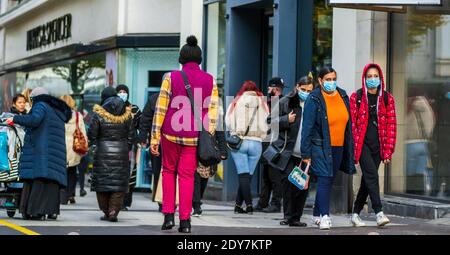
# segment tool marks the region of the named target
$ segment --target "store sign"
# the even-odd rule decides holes
[[[441,5],[441,0],[329,0],[330,4],[374,4],[393,5]]]
[[[53,20],[47,23],[30,30],[27,33],[27,51],[42,47],[71,37],[72,14],[68,14]]]

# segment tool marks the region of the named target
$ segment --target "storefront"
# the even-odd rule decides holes
[[[335,8],[335,29],[333,49],[340,48],[340,52],[333,54],[333,64],[340,74],[347,90],[353,91],[361,87],[361,72],[365,63],[378,62],[385,71],[388,89],[396,98],[397,126],[397,145],[392,163],[386,166],[382,165],[379,170],[381,189],[384,194],[384,205],[386,213],[425,218],[434,218],[443,217],[450,207],[450,156],[449,144],[450,137],[450,0],[441,1],[423,1],[420,6],[409,1],[404,1],[404,5],[397,1],[398,6],[386,6],[358,5],[361,1],[338,1],[346,4],[347,9]],[[354,196],[360,183],[360,176],[353,178]],[[358,2],[357,6],[349,2]]]
[[[0,56],[3,61],[1,68],[0,105],[3,111],[8,111],[11,106],[12,97],[28,88],[42,86],[47,88],[53,96],[72,95],[77,102],[78,110],[87,114],[85,122],[89,124],[89,118],[93,105],[100,102],[100,94],[104,87],[125,84],[130,88],[130,101],[142,109],[150,95],[159,91],[163,73],[178,68],[178,51],[180,43],[180,25],[179,14],[169,21],[164,21],[164,13],[171,12],[179,13],[181,7],[177,1],[129,1],[126,6],[121,6],[121,1],[93,1],[79,0],[70,2],[54,1],[27,1],[10,12],[3,13],[0,17],[1,38],[4,43]],[[146,164],[147,160],[140,159],[148,154],[144,153],[139,158],[137,184],[138,188],[150,188],[151,168]],[[151,7],[158,4],[158,11]],[[120,15],[109,15],[116,12]]]
[[[311,71],[315,74],[321,66],[331,64],[332,44],[332,8],[327,6],[325,0],[307,0],[303,1],[289,0],[248,0],[244,1],[232,0],[206,0],[204,4],[204,50],[205,54],[204,69],[216,76],[225,107],[231,102],[226,102],[226,96],[234,96],[245,80],[254,80],[263,93],[267,95],[267,82],[271,77],[276,76],[283,78],[287,86],[285,94],[292,90],[297,80]],[[208,190],[209,195],[221,200],[234,200],[237,190],[237,175],[231,157],[219,169],[218,174]],[[260,171],[256,171],[256,175],[253,179],[253,189],[255,196],[260,188]],[[344,197],[338,198],[340,202]],[[338,185],[337,189],[343,189]],[[213,190],[217,192],[210,193]]]

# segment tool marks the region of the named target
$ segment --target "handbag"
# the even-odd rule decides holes
[[[85,155],[88,151],[88,144],[86,139],[84,135],[81,131],[79,127],[79,114],[80,113],[76,112],[76,129],[73,134],[73,151],[81,155]]]
[[[283,147],[281,150],[279,150],[271,143],[268,147],[264,152],[262,156],[268,163],[270,165],[273,167],[278,168],[276,165],[281,155],[281,153],[283,153],[287,145],[287,131],[285,131],[285,139]]]
[[[241,145],[243,141],[238,135],[232,135],[227,137],[227,142],[226,140],[227,147],[231,149],[232,150],[239,150]],[[247,127],[246,131],[244,135],[245,137],[249,132],[250,128],[253,122],[257,112],[259,105],[255,110],[249,123]]]
[[[204,130],[201,119],[198,115],[194,105],[194,100],[190,86],[185,72],[181,71],[184,82],[185,87],[190,101],[196,123],[200,129],[197,146],[197,157],[199,162],[205,166],[209,166],[214,165],[220,163],[221,159],[219,148],[216,140],[214,135],[212,135],[206,130]]]
[[[300,166],[296,166],[292,171],[288,177],[288,180],[298,188],[301,190],[307,190],[309,185],[310,176],[309,174],[309,170],[310,164],[308,164],[305,170],[301,170]]]
[[[204,178],[206,179],[212,177],[216,174],[216,170],[217,168],[213,166],[209,166],[207,167],[203,165],[199,162],[197,168],[197,173],[201,176],[199,177]]]

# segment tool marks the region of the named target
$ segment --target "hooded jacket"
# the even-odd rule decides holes
[[[98,192],[128,192],[130,174],[129,151],[134,141],[134,131],[131,113],[131,109],[126,107],[124,102],[116,95],[105,100],[102,106],[98,105],[94,106],[93,113],[88,133],[89,141],[90,145],[95,146],[94,153],[94,160],[92,182],[92,190]]]
[[[352,123],[352,128],[354,140],[355,158],[355,163],[358,163],[360,158],[368,125],[369,115],[369,109],[367,93],[367,89],[365,83],[366,72],[373,67],[379,70],[381,85],[381,89],[379,89],[377,110],[378,124],[378,135],[379,137],[381,160],[391,160],[393,155],[396,143],[396,114],[394,97],[389,92],[385,91],[384,75],[379,65],[375,64],[367,64],[362,74],[362,88],[360,89],[361,99],[358,98],[358,92],[353,93],[350,99],[350,103]],[[385,94],[387,94],[387,102],[384,101]]]
[[[65,124],[69,121],[72,115],[72,111],[65,102],[57,98],[47,95],[41,95],[33,97],[33,106],[29,114],[25,115],[14,115],[13,122],[26,128],[26,134],[24,140],[24,147],[19,166],[19,175],[21,179],[26,179],[31,180],[41,178],[52,180],[63,186],[67,186],[66,161]]]

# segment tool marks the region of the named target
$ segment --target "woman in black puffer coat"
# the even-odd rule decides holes
[[[88,134],[90,144],[95,145],[94,154],[94,161],[92,181],[92,191],[97,191],[97,198],[100,208],[105,214],[101,219],[113,222],[117,222],[117,216],[122,206],[124,196],[128,192],[130,172],[129,163],[129,151],[133,143],[134,135],[134,130],[132,123],[131,110],[127,109],[123,100],[118,97],[114,88],[108,87],[102,91],[102,104],[94,106],[94,112],[92,117]]]

